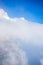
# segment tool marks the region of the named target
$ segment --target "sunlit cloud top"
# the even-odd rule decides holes
[[[24,0],[26,1],[22,0],[10,0],[12,1],[8,0],[3,0],[5,1],[1,0],[0,1],[0,8],[1,8],[8,12],[8,15],[11,17],[18,17],[16,18],[21,17],[23,17],[30,21],[35,22],[43,23],[43,0],[34,0],[36,1],[32,0]],[[9,3],[10,3],[10,4],[9,5]]]
[[[0,37],[3,37],[1,36],[6,37],[6,36],[9,37],[7,36],[11,37],[10,36],[18,38],[22,40],[29,41],[31,44],[31,42],[37,44],[37,43],[40,44],[38,45],[43,44],[43,24],[35,23],[33,23],[29,21],[22,17],[20,18],[12,18],[8,16],[7,12],[6,12],[2,9],[0,9]]]

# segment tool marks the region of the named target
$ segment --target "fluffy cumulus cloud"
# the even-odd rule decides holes
[[[18,44],[17,46],[17,44],[14,40],[13,42],[14,38],[18,37],[16,36],[21,36],[17,34],[21,33],[19,31],[19,27],[18,29],[19,25],[17,24],[21,24],[15,21],[19,19],[14,18],[14,19],[8,17],[7,13],[2,9],[0,9],[0,65],[27,65],[27,60],[25,52],[21,49],[20,49]],[[13,38],[13,39],[12,40],[12,38]]]
[[[0,65],[26,65],[27,63],[27,61],[25,53],[20,49],[19,48],[16,44],[17,43],[13,43],[7,40],[3,41],[0,41]]]
[[[4,11],[3,9],[0,9],[0,59],[2,59],[0,63],[1,63],[1,65],[27,65],[27,58],[26,58],[26,55],[25,52],[20,49],[20,46],[18,44],[16,44],[16,42],[14,42],[15,39],[20,39],[21,41],[25,41],[27,45],[29,45],[29,43],[32,43],[33,45],[43,46],[43,24],[35,23],[34,22],[30,22],[26,20],[25,18],[22,17],[21,18],[11,18],[8,16],[7,12]],[[20,43],[21,46],[21,43]],[[3,58],[3,59],[2,58]]]
[[[0,37],[4,36],[2,37],[8,37],[12,36],[18,38],[22,39],[20,40],[24,40],[34,43],[39,43],[40,46],[40,43],[43,44],[43,24],[36,23],[30,22],[24,19],[23,17],[19,18],[10,18],[6,12],[5,13],[3,9],[0,9]]]

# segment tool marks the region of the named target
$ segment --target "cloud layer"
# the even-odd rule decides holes
[[[4,41],[0,41],[0,65],[26,65],[27,63],[27,59],[24,51],[23,51],[18,47],[16,43],[12,43],[11,41],[6,40]]]
[[[8,16],[7,12],[4,11],[3,9],[0,9],[0,42],[2,43],[0,44],[1,45],[0,48],[1,50],[3,50],[1,51],[1,55],[3,55],[4,52],[2,53],[2,51],[5,51],[5,54],[7,51],[8,55],[7,55],[7,59],[4,60],[2,65],[27,65],[27,60],[26,60],[26,56],[25,53],[23,51],[21,51],[21,49],[20,49],[18,44],[16,45],[16,43],[14,42],[14,39],[20,39],[21,41],[25,41],[28,46],[29,44],[37,45],[37,46],[43,46],[43,24],[35,23],[34,22],[30,22],[23,18],[22,16],[21,18],[11,18]],[[5,64],[8,63],[8,64]],[[10,47],[12,47],[10,48]],[[6,49],[4,50],[4,49]],[[7,62],[5,63],[5,62]],[[7,41],[6,41],[7,40]],[[5,41],[6,41],[6,42]],[[5,48],[6,47],[6,48]],[[9,50],[8,50],[9,49]],[[14,52],[13,51],[14,51]],[[6,56],[6,55],[5,55]],[[11,60],[10,59],[11,59]],[[20,60],[21,59],[21,60]],[[10,60],[10,61],[9,60]],[[26,63],[25,62],[26,62]],[[11,63],[11,64],[10,63]],[[17,64],[18,63],[18,64]],[[21,63],[21,64],[20,64]]]
[[[0,9],[0,65],[27,65],[27,60],[25,52],[21,49],[20,49],[18,44],[14,41],[13,41],[15,37],[16,39],[16,33],[18,36],[18,33],[16,29],[17,29],[16,25],[17,27],[16,22],[16,17],[14,20],[8,17],[7,13],[2,9]],[[19,23],[18,22],[18,24],[19,24]],[[15,27],[16,27],[16,28],[15,29]]]
[[[23,40],[28,40],[26,41],[32,42],[36,44],[37,43],[39,43],[40,46],[40,43],[43,44],[43,24],[36,23],[32,22],[30,22],[24,19],[23,17],[19,18],[10,18],[6,12],[2,9],[0,9],[0,35],[1,37],[4,36],[4,37],[8,36],[6,37],[10,36],[8,37],[12,36],[17,37]]]

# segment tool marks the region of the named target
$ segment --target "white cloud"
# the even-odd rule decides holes
[[[21,18],[10,18],[6,12],[3,9],[0,9],[0,43],[2,41],[8,40],[8,42],[11,37],[12,41],[14,41],[14,39],[18,38],[19,39],[23,41],[28,42],[28,45],[29,43],[33,43],[34,45],[38,45],[39,46],[40,45],[40,46],[43,46],[43,24],[35,23],[34,22],[30,22],[25,19],[22,16]],[[8,63],[11,62],[11,64],[10,65],[13,65],[12,62],[15,63],[15,65],[17,65],[16,63],[19,63],[20,61],[19,60],[21,59],[22,65],[28,65],[26,64],[27,62],[26,61],[28,60],[26,60],[24,52],[21,52],[19,48],[18,45],[16,45],[16,43],[14,43],[14,46],[12,46],[13,45],[13,43],[10,44],[10,43],[7,44],[7,43],[4,43],[4,44],[2,43],[2,48],[6,50],[6,48],[5,47],[7,47],[7,52],[9,53],[9,55],[8,54],[9,57],[8,60],[10,60],[11,59],[11,61],[8,61]],[[12,50],[15,50],[14,55],[13,55]],[[8,48],[11,45],[12,49],[11,48],[8,50]],[[16,58],[18,54],[18,57],[19,57],[18,59]],[[13,62],[14,60],[15,59],[15,62]],[[6,44],[9,46],[6,46]],[[3,47],[3,44],[5,47]],[[7,65],[7,64],[4,64],[4,65]],[[17,54],[16,56],[15,54]],[[5,61],[7,63],[7,61]],[[11,43],[11,40],[10,40]],[[15,58],[12,57],[15,57]],[[16,61],[17,60],[17,62]],[[13,39],[12,38],[13,38]],[[0,46],[1,47],[1,46]],[[17,47],[16,46],[17,46]],[[16,48],[15,48],[16,47]],[[17,50],[16,49],[17,49]],[[19,49],[19,50],[18,50]],[[14,56],[15,55],[15,56]],[[13,59],[12,58],[13,58]],[[26,62],[26,63],[25,63]]]
[[[24,51],[23,51],[19,48],[15,42],[14,43],[9,40],[10,41],[6,40],[4,41],[0,41],[0,65],[27,65],[27,59]]]
[[[8,16],[6,12],[2,9],[0,9],[0,65],[27,65],[27,60],[25,52],[21,49],[20,49],[19,45],[16,45],[18,44],[14,41],[13,43],[12,39],[15,35],[16,37],[16,33],[18,36],[18,33],[16,29],[17,29],[16,25],[17,27],[16,22],[16,20],[19,20],[17,18],[13,19],[9,17]],[[22,17],[22,19],[23,19],[23,18]],[[18,24],[19,24],[19,23],[18,22]],[[16,28],[15,29],[15,27],[16,27]]]
[[[1,18],[9,19],[8,15],[6,14],[8,13],[3,11],[5,10],[1,9],[0,10],[0,18],[3,17]]]
[[[11,37],[9,36],[20,38],[22,40],[23,40],[27,41],[31,43],[31,42],[36,44],[39,45],[41,44],[42,46],[43,42],[43,24],[36,23],[30,22],[26,20],[22,17],[23,18],[10,18],[3,9],[0,9],[0,37],[3,37],[1,36],[6,37]],[[4,19],[4,17],[5,17],[5,18]],[[10,19],[7,19],[8,18]],[[38,43],[40,44],[37,44]]]

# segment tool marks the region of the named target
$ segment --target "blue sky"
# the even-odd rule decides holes
[[[35,22],[43,23],[43,0],[0,0],[0,8],[5,9],[3,10],[7,11],[8,15],[11,17],[23,17],[30,21]]]
[[[43,0],[0,0],[0,57],[1,61],[0,59],[0,65],[7,65],[5,64],[12,65],[17,65],[18,62],[18,65],[43,65]],[[36,22],[38,23],[33,23]],[[23,17],[25,18],[22,18]]]

